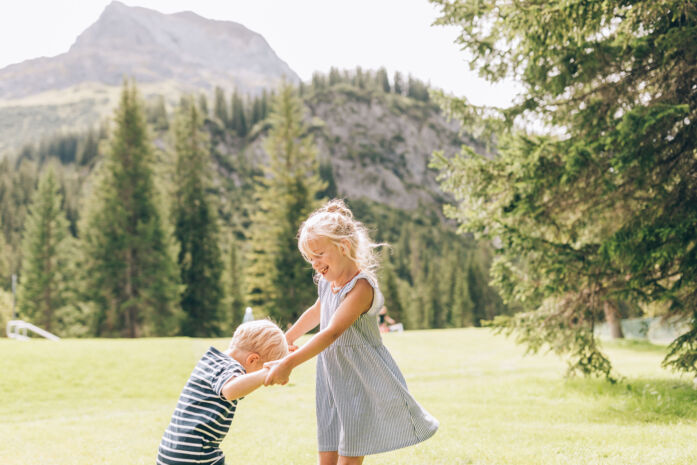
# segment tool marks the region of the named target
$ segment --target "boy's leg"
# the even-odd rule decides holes
[[[319,465],[337,465],[338,455],[337,451],[330,451],[326,452],[319,452]]]
[[[360,465],[363,463],[364,457],[362,456],[351,457],[345,456],[339,456],[338,461],[338,465]]]

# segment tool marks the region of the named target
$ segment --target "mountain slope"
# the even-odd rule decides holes
[[[104,11],[98,20],[79,36],[68,52],[51,58],[40,58],[9,66],[0,71],[0,99],[16,99],[51,90],[63,89],[87,82],[96,82],[109,85],[120,85],[125,74],[142,83],[176,80],[185,87],[208,88],[212,85],[223,84],[228,88],[232,83],[242,92],[252,92],[278,83],[284,76],[291,81],[298,81],[298,76],[286,63],[279,59],[262,36],[235,22],[208,20],[189,11],[168,15],[140,7],[130,7],[114,0]]]
[[[171,96],[176,100],[182,92],[211,92],[215,86],[255,94],[266,88],[273,88],[283,80],[298,82],[299,77],[271,48],[262,36],[235,22],[210,20],[189,11],[167,15],[146,8],[130,7],[116,1],[108,5],[97,21],[79,36],[68,52],[54,57],[34,59],[0,69],[0,155],[41,137],[68,128],[74,129],[95,126],[114,106],[124,77],[134,78],[145,96],[155,93]]]
[[[440,205],[449,200],[436,181],[437,172],[428,166],[434,151],[441,150],[448,155],[459,152],[463,144],[473,144],[480,153],[486,153],[484,146],[463,132],[459,122],[448,121],[436,104],[373,89],[360,89],[347,84],[337,84],[327,88],[307,90],[303,98],[305,109],[305,123],[317,146],[322,176],[333,186],[334,191],[330,194],[352,199],[365,199],[402,210],[425,210],[440,212]],[[230,134],[214,117],[208,120],[220,180],[233,180],[238,187],[251,181],[250,169],[254,170],[268,162],[263,143],[269,124],[264,120],[253,127],[248,137],[242,139]],[[164,148],[167,141],[160,140],[160,146]],[[220,193],[221,199],[228,194]]]

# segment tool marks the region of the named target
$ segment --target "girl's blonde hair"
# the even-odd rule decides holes
[[[386,244],[374,243],[370,238],[364,225],[353,217],[353,214],[341,199],[334,199],[312,213],[300,227],[298,234],[298,247],[306,261],[311,262],[312,251],[309,246],[309,241],[319,237],[324,237],[328,239],[338,247],[345,243],[349,244],[347,255],[356,265],[360,271],[366,274],[377,284],[377,277],[376,273],[379,263],[376,248]],[[315,280],[319,280],[319,275],[315,274]]]

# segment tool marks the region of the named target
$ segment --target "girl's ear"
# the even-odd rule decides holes
[[[339,247],[341,251],[342,255],[349,255],[348,252],[350,248],[350,246],[349,241],[346,239],[342,239]]]

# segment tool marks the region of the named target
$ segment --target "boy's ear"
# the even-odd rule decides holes
[[[250,353],[247,357],[246,361],[248,365],[254,366],[255,364],[259,363],[259,362],[261,358],[259,354],[255,353]]]

